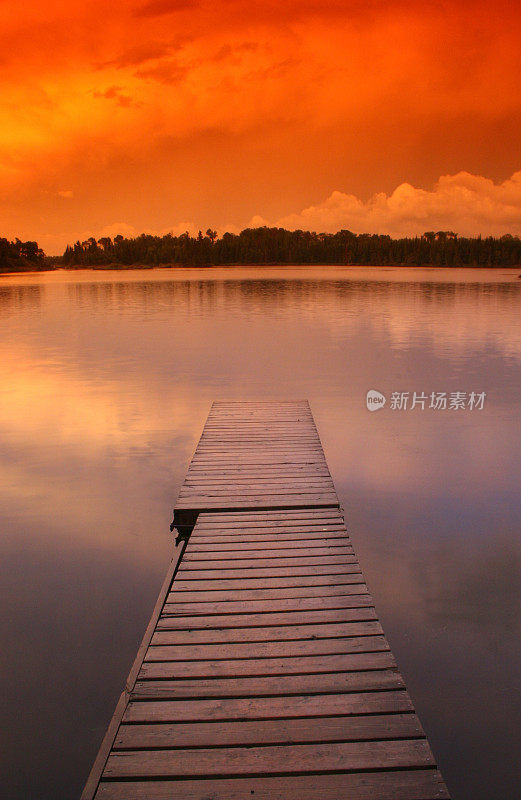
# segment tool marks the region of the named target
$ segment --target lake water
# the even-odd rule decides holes
[[[0,277],[1,373],[0,410],[1,623],[2,629],[2,796],[19,800],[66,800],[79,796],[153,608],[172,550],[171,509],[213,399],[309,399],[363,570],[388,637],[454,800],[508,800],[519,795],[519,725],[521,718],[521,450],[520,446],[521,286],[517,270],[292,269],[288,268],[58,273]],[[392,409],[392,392],[419,393],[466,392],[466,409]],[[388,396],[386,407],[373,414],[365,409],[365,395],[372,388]],[[483,409],[468,409],[469,393],[487,393]]]

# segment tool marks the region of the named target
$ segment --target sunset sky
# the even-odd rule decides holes
[[[0,99],[2,123],[0,129],[0,236],[37,239],[48,253],[60,253],[68,242],[93,236],[207,229],[238,230],[248,225],[272,224],[332,231],[341,228],[398,235],[448,227],[464,234],[521,233],[521,8],[515,2],[378,0],[200,0],[111,0],[6,1],[0,5]]]

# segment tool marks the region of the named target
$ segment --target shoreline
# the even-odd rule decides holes
[[[515,265],[483,265],[455,265],[451,266],[443,265],[421,264],[322,264],[297,263],[263,263],[243,264],[239,263],[225,264],[193,265],[171,264],[149,265],[138,264],[122,265],[113,263],[104,265],[84,265],[72,267],[59,266],[46,269],[30,270],[0,271],[0,278],[25,275],[32,277],[45,274],[61,272],[65,273],[88,272],[114,272],[147,271],[159,270],[178,271],[192,270],[194,271],[222,269],[226,270],[255,269],[275,269],[279,270],[288,269],[333,269],[352,270],[361,269],[394,270],[398,269],[413,270],[446,271],[461,270],[491,270],[495,271],[503,269],[514,270],[521,270],[521,264]]]

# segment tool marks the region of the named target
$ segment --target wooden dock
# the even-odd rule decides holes
[[[307,401],[291,402],[249,403],[217,402],[213,404],[175,507],[173,526],[180,531],[191,530],[200,511],[227,511],[242,510],[340,507],[311,412]]]
[[[81,800],[371,800],[432,800],[449,796],[384,635],[350,541],[308,403],[214,403],[175,509],[174,523],[186,540],[172,563],[142,644]]]

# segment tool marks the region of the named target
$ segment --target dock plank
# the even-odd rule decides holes
[[[234,643],[253,642],[275,642],[287,640],[325,639],[364,636],[384,635],[379,621],[356,621],[339,623],[337,622],[305,625],[287,624],[283,626],[273,626],[261,627],[257,626],[219,629],[215,628],[208,628],[201,630],[156,630],[152,638],[151,645]]]
[[[363,579],[359,573],[352,574],[334,573],[335,574],[291,576],[250,578],[217,578],[193,581],[180,578],[172,588],[172,593],[187,591],[215,591],[227,589],[234,590],[250,590],[259,589],[263,590],[272,589],[283,589],[315,587],[327,587],[351,584],[364,584]]]
[[[367,593],[365,594],[295,598],[263,599],[212,601],[204,600],[200,602],[168,602],[164,605],[162,618],[169,616],[191,615],[233,614],[319,611],[324,611],[332,609],[351,609],[373,607],[374,602],[371,596]]]
[[[323,549],[319,550],[317,555],[302,555],[303,551],[299,550],[296,554],[287,555],[287,551],[275,550],[276,556],[267,548],[263,555],[261,551],[244,552],[233,550],[230,555],[226,552],[219,555],[195,552],[184,561],[184,566],[182,571],[191,570],[230,569],[234,567],[243,569],[254,568],[260,568],[267,569],[277,567],[315,566],[337,564],[358,564],[357,559],[349,548],[335,548],[333,552]],[[311,549],[309,553],[315,553]]]
[[[371,607],[360,608],[326,609],[301,611],[266,613],[221,614],[192,616],[174,615],[169,614],[160,616],[155,630],[198,630],[210,628],[248,628],[248,629],[267,626],[282,626],[307,625],[312,626],[317,623],[331,623],[376,620],[376,610]]]
[[[322,694],[396,689],[404,689],[404,680],[396,669],[343,673],[338,672],[290,676],[286,675],[245,678],[234,676],[224,679],[209,679],[161,680],[155,681],[149,680],[137,681],[134,691],[134,699],[163,699],[234,697],[256,696],[263,697]]]
[[[201,592],[184,588],[181,590],[173,585],[167,599],[168,604],[191,601],[195,603],[205,601],[244,601],[293,598],[321,598],[365,594],[369,593],[366,586],[363,582],[353,584],[339,584],[331,586],[314,586],[242,589],[236,588],[218,589],[214,588],[207,591],[202,596]]]
[[[321,741],[351,741],[423,738],[425,734],[415,714],[387,714],[383,715],[340,717],[323,717],[318,730],[313,721],[307,718],[252,721],[181,723],[166,723],[145,725],[121,725],[114,743],[114,750],[202,747],[271,744],[294,744],[316,741],[319,732]]]
[[[328,654],[337,653],[369,652],[389,649],[384,636],[366,635],[357,637],[287,641],[248,642],[219,644],[163,645],[150,646],[145,657],[145,661],[208,660],[228,659],[284,657],[289,658],[306,655]]]
[[[360,771],[372,769],[422,768],[434,765],[433,758],[425,739],[389,740],[379,742],[347,742],[320,744],[224,748],[189,750],[143,750],[112,753],[105,768],[105,778],[160,777],[192,777],[195,771],[207,776],[219,776],[266,775],[282,773],[304,773],[342,771]]]
[[[223,721],[237,719],[266,719],[312,717],[370,714],[400,713],[413,711],[412,703],[406,691],[377,691],[357,693],[266,697],[230,698],[185,700],[131,700],[123,717],[123,722],[134,723],[189,721]]]
[[[389,649],[349,653],[312,655],[292,657],[271,657],[259,659],[203,660],[189,661],[143,662],[138,679],[161,680],[180,680],[200,678],[243,677],[278,675],[294,675],[317,674],[330,672],[367,671],[373,669],[377,670],[395,667],[395,661]]]
[[[183,580],[199,580],[209,578],[214,578],[217,574],[220,578],[267,577],[309,575],[356,573],[361,571],[356,558],[345,557],[341,558],[330,556],[317,563],[312,559],[294,559],[282,563],[266,559],[267,563],[242,563],[239,559],[226,563],[207,563],[203,566],[188,562],[178,571]]]
[[[449,796],[441,775],[437,769],[424,770],[358,773],[341,772],[336,774],[305,776],[286,776],[204,780],[142,781],[102,782],[96,800],[211,800],[271,800],[448,800]]]

